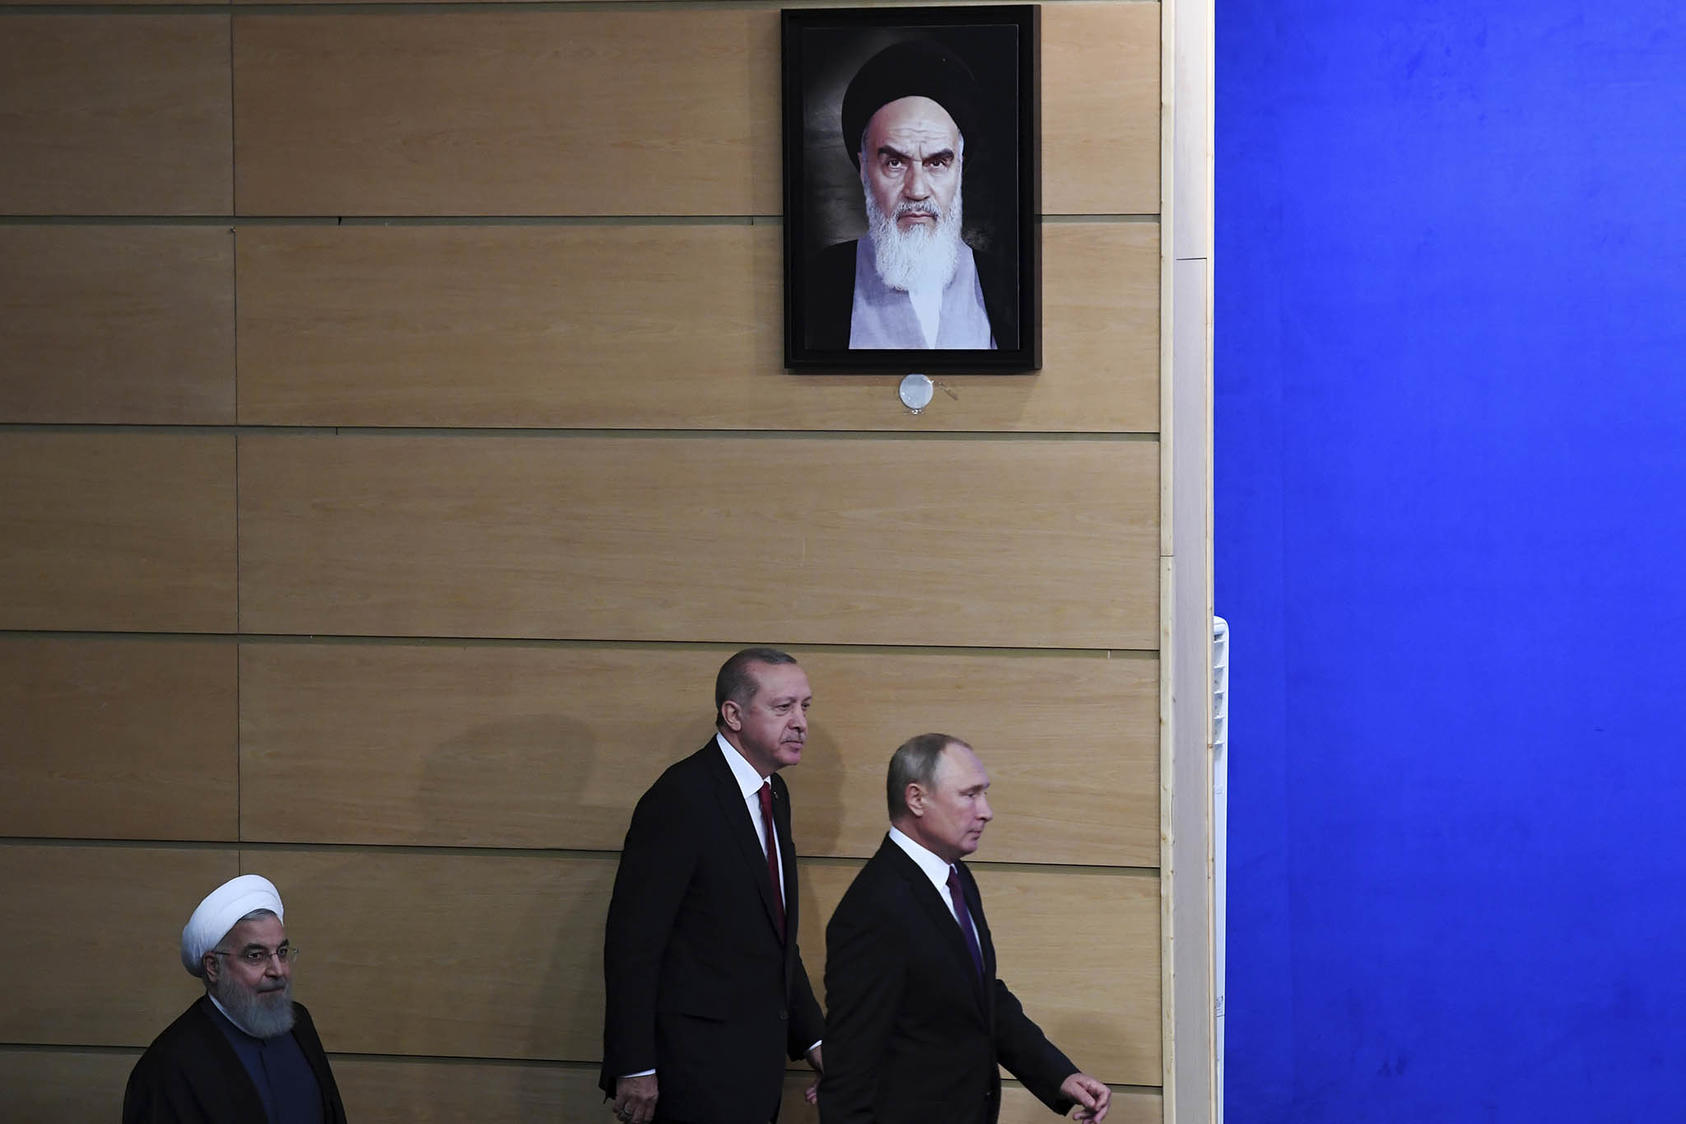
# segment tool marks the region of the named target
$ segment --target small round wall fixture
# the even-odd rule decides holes
[[[934,393],[934,383],[926,374],[914,373],[905,376],[901,381],[899,387],[899,399],[913,414],[918,414],[931,403]]]

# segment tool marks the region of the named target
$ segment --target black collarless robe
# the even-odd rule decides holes
[[[122,1124],[268,1124],[258,1091],[236,1052],[216,1023],[209,999],[202,997],[166,1028],[139,1058],[125,1090]],[[316,1077],[323,1099],[323,1119],[330,1124],[346,1124],[343,1105],[325,1052],[306,1007],[295,1002],[295,1024],[291,1032]]]

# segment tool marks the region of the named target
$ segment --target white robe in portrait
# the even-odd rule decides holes
[[[849,341],[850,349],[992,349],[996,348],[971,247],[960,244],[955,273],[940,294],[929,294],[926,312],[936,311],[935,339],[929,337],[909,292],[889,288],[878,275],[870,236],[857,241]]]

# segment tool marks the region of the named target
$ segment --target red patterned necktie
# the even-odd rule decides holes
[[[758,793],[763,822],[766,857],[778,930],[781,940],[785,938],[785,917],[773,816],[770,781],[764,781]]]

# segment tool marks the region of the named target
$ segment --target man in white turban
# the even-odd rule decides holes
[[[180,951],[183,968],[204,982],[205,993],[152,1042],[131,1073],[124,1100],[123,1124],[163,1122],[201,1124],[344,1124],[344,1109],[324,1050],[306,1008],[291,999],[291,976],[298,949],[287,940],[282,900],[273,884],[259,875],[243,875],[221,885],[201,902],[182,931]]]

